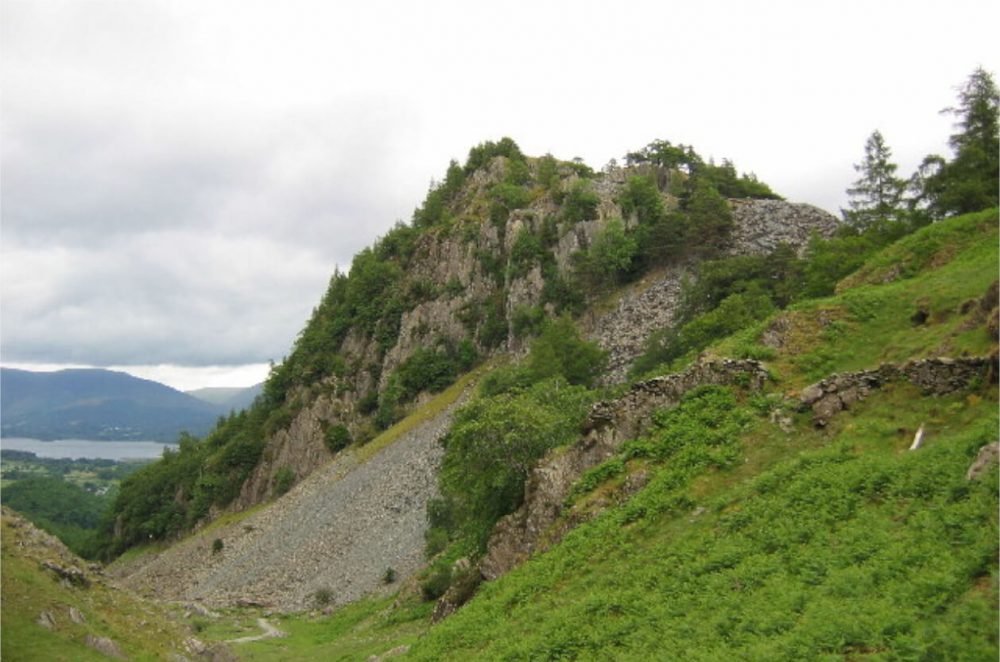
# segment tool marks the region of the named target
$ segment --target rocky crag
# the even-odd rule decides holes
[[[327,379],[311,388],[295,390],[289,397],[299,411],[288,427],[269,438],[264,460],[244,486],[236,507],[243,509],[273,497],[279,469],[290,466],[301,479],[330,457],[323,444],[323,430],[333,425],[345,425],[355,438],[369,434],[370,423],[356,405],[365,393],[384,391],[393,372],[419,348],[439,343],[473,341],[481,355],[524,352],[527,338],[517,332],[516,316],[532,309],[554,314],[553,304],[545,302],[546,277],[537,258],[520,265],[516,245],[523,234],[540,237],[549,232],[551,257],[558,278],[571,278],[575,256],[589,247],[609,221],[620,218],[627,228],[638,224],[635,214],[623,216],[618,200],[628,177],[651,168],[614,168],[590,186],[597,199],[592,219],[573,222],[559,220],[560,207],[545,194],[523,208],[514,210],[502,224],[483,221],[490,188],[503,180],[507,159],[497,156],[489,165],[473,174],[452,206],[460,222],[448,232],[428,232],[419,237],[401,289],[424,287],[437,293],[400,314],[398,337],[390,349],[381,352],[378,339],[355,328],[348,333],[340,352],[356,365],[377,367]],[[604,383],[623,382],[631,363],[642,353],[649,334],[674,323],[684,279],[692,273],[696,263],[690,262],[653,273],[620,293],[612,309],[585,315],[581,322],[584,332],[609,353],[609,367]],[[733,255],[765,254],[784,243],[802,251],[813,235],[829,236],[838,228],[837,218],[810,205],[774,200],[729,200],[734,226],[726,253]],[[498,344],[484,343],[484,327],[498,302],[504,336]],[[570,190],[582,180],[576,174],[563,172],[562,190]],[[654,169],[649,173],[667,186],[670,178]],[[677,204],[666,192],[661,193],[666,205]]]

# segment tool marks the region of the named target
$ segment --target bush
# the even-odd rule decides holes
[[[451,581],[451,572],[450,565],[443,559],[437,562],[431,567],[427,577],[421,583],[421,590],[424,601],[436,600],[443,595],[449,588]]]
[[[508,273],[512,279],[524,276],[544,257],[545,252],[538,236],[527,229],[522,229],[516,236],[510,251]]]
[[[328,588],[321,588],[313,593],[313,600],[317,607],[323,607],[329,605],[333,600],[333,592]]]
[[[404,401],[414,398],[418,393],[425,391],[434,392],[441,391],[452,383],[457,375],[457,368],[456,361],[445,353],[420,347],[398,367],[396,374],[402,389],[399,400]]]
[[[624,282],[634,271],[634,263],[638,250],[638,245],[635,238],[627,232],[621,219],[612,219],[597,233],[591,246],[586,252],[575,254],[577,273],[596,290],[604,289],[615,283]]]
[[[523,497],[524,480],[535,463],[547,450],[576,438],[579,424],[594,398],[584,387],[570,385],[559,376],[525,388],[477,398],[457,412],[445,443],[446,449],[439,480],[442,498],[428,505],[428,515],[433,525],[453,531],[452,538],[478,549],[483,547],[495,521],[517,508]]]
[[[213,540],[212,547],[212,553],[217,554],[221,552],[224,548],[224,543],[221,538],[217,538]]]
[[[490,190],[490,205],[489,212],[491,221],[496,225],[503,226],[509,217],[511,211],[527,206],[531,200],[531,193],[522,186],[505,182],[493,186]]]
[[[512,332],[515,337],[520,337],[537,333],[541,327],[545,319],[545,312],[543,308],[539,306],[522,306],[517,307],[512,316],[511,325]]]
[[[533,343],[525,365],[535,381],[560,376],[571,384],[589,387],[603,371],[607,361],[607,354],[594,343],[583,339],[572,321],[567,316],[546,322],[543,326],[541,334]]]
[[[284,466],[275,473],[274,488],[276,495],[281,496],[288,492],[294,484],[296,477],[295,473],[290,467]]]
[[[324,443],[331,453],[335,453],[345,448],[353,441],[350,432],[346,426],[342,424],[328,426],[324,434]]]
[[[599,196],[592,190],[588,180],[578,180],[572,184],[562,204],[562,219],[571,223],[594,220],[598,217],[597,208],[600,201]]]

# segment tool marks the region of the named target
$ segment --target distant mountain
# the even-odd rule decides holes
[[[248,408],[262,391],[263,383],[248,387],[211,387],[187,391],[185,393],[198,399],[213,405],[223,413],[231,411],[238,411]]]
[[[0,437],[20,436],[43,439],[74,438],[109,440],[154,440],[168,442],[176,441],[181,430],[201,436],[212,428],[220,412],[219,408],[189,395],[159,383],[119,372],[97,369],[75,369],[52,372],[35,372],[0,367]]]

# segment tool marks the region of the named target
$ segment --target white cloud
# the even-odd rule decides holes
[[[791,199],[814,202],[836,213],[871,130],[881,129],[905,174],[928,152],[945,152],[951,120],[938,114],[976,65],[999,70],[993,35],[1000,7],[980,0],[883,2],[633,2],[615,5],[593,1],[513,2],[492,5],[453,1],[398,3],[255,2],[8,0],[0,7],[3,101],[2,242],[3,352],[6,360],[70,361],[88,364],[258,364],[285,354],[337,265],[348,266],[351,256],[419,204],[430,180],[479,141],[511,135],[527,153],[582,157],[595,168],[657,138],[692,144],[703,156],[728,157]]]

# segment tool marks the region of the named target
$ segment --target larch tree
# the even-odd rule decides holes
[[[992,76],[980,67],[975,70],[960,90],[958,106],[941,111],[955,115],[958,119],[955,125],[957,132],[950,137],[949,144],[954,152],[954,157],[950,162],[937,155],[926,157],[913,182],[918,192],[918,200],[934,218],[966,213],[996,206],[1000,197],[1000,138],[998,134],[998,111],[1000,96]]]
[[[906,181],[896,176],[897,165],[891,161],[892,153],[879,130],[875,130],[866,141],[864,160],[854,166],[860,176],[847,191],[849,198],[849,209],[841,210],[846,222],[860,230],[901,220],[905,213],[904,196],[907,185]]]

